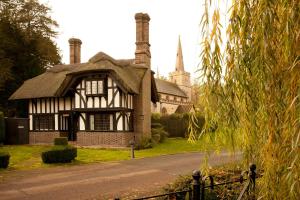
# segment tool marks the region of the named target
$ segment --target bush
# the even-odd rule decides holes
[[[165,140],[168,136],[168,134],[161,125],[161,127],[157,128],[153,128],[151,129],[151,133],[152,139],[154,143],[161,143],[165,141]]]
[[[152,122],[158,122],[159,121],[161,117],[160,113],[152,113],[151,118],[152,118]]]
[[[168,184],[164,187],[163,188],[163,193],[169,193],[183,191],[187,190],[192,189],[192,176],[190,175],[181,175],[177,178],[176,178],[174,182],[170,184]],[[177,194],[176,197],[177,200],[185,200],[186,198],[186,194],[180,193],[182,194]]]
[[[54,146],[53,148],[47,151],[44,152],[43,151],[41,156],[44,163],[68,163],[75,159],[76,156],[77,158],[77,148],[76,148],[72,146]]]
[[[4,116],[3,112],[0,112],[0,144],[3,144],[5,139],[5,127]]]
[[[10,154],[6,152],[0,152],[0,168],[7,168],[9,164]]]
[[[152,139],[148,137],[142,137],[139,143],[135,146],[135,150],[148,149],[153,147]]]
[[[54,145],[68,145],[68,138],[66,137],[57,137],[59,138],[54,138]]]

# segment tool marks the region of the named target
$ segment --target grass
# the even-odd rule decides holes
[[[60,165],[61,167],[62,164],[48,165],[50,164],[44,164],[41,159],[40,153],[52,147],[50,146],[44,146],[22,145],[14,145],[10,146],[6,146],[0,147],[0,151],[5,151],[9,152],[11,156],[10,159],[9,170],[21,170],[47,167]],[[136,158],[142,158],[163,155],[180,153],[191,152],[195,152],[203,150],[203,145],[199,142],[192,144],[188,143],[186,139],[180,138],[169,138],[163,143],[155,145],[155,147],[151,149],[139,150],[135,151]],[[130,159],[130,150],[126,149],[102,149],[82,148],[78,148],[78,155],[75,161],[69,164],[63,164],[68,166],[80,164],[101,162],[114,161],[126,160]]]

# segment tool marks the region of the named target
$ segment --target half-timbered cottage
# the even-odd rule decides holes
[[[30,143],[52,143],[55,137],[65,136],[80,145],[121,146],[127,146],[130,140],[135,139],[137,142],[142,136],[150,137],[151,111],[151,99],[153,103],[158,102],[158,97],[154,80],[150,65],[151,61],[149,38],[149,23],[150,19],[147,14],[139,13],[135,15],[136,23],[136,44],[135,59],[121,60],[117,60],[102,52],[98,53],[85,63],[80,63],[81,41],[72,37],[69,41],[70,47],[70,64],[53,66],[44,73],[25,82],[10,98],[12,100],[24,99],[28,100],[30,139]]]

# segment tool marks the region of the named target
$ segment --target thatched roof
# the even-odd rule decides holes
[[[158,93],[170,94],[173,95],[183,97],[187,97],[187,96],[184,91],[183,91],[179,88],[177,84],[167,81],[159,79],[155,79],[157,89]]]
[[[112,74],[122,85],[129,92],[137,94],[139,93],[140,84],[147,69],[144,65],[138,65],[133,63],[134,60],[117,60],[109,56],[102,52],[100,52],[91,58],[87,63],[67,65],[57,65],[49,69],[44,73],[31,79],[25,81],[21,87],[11,95],[10,100],[23,99],[37,98],[46,97],[58,97],[65,93],[66,88],[72,80],[79,74],[83,74],[93,72],[108,72]]]

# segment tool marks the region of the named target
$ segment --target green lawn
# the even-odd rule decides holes
[[[43,167],[58,166],[56,165],[51,165],[42,163],[41,158],[41,152],[47,150],[50,146],[15,145],[14,145],[12,146],[8,146],[0,147],[0,151],[5,151],[9,152],[11,156],[10,160],[9,169],[15,170],[30,169]],[[188,143],[186,139],[178,138],[167,139],[164,143],[155,145],[155,147],[151,149],[141,150],[135,151],[136,158],[140,158],[156,156],[161,155],[181,153],[188,152],[195,152],[200,151],[204,149],[200,142],[193,144]],[[100,149],[82,148],[78,148],[78,155],[76,159],[73,163],[66,165],[74,165],[79,164],[100,162],[113,161],[126,160],[130,159],[130,150],[126,149]]]

